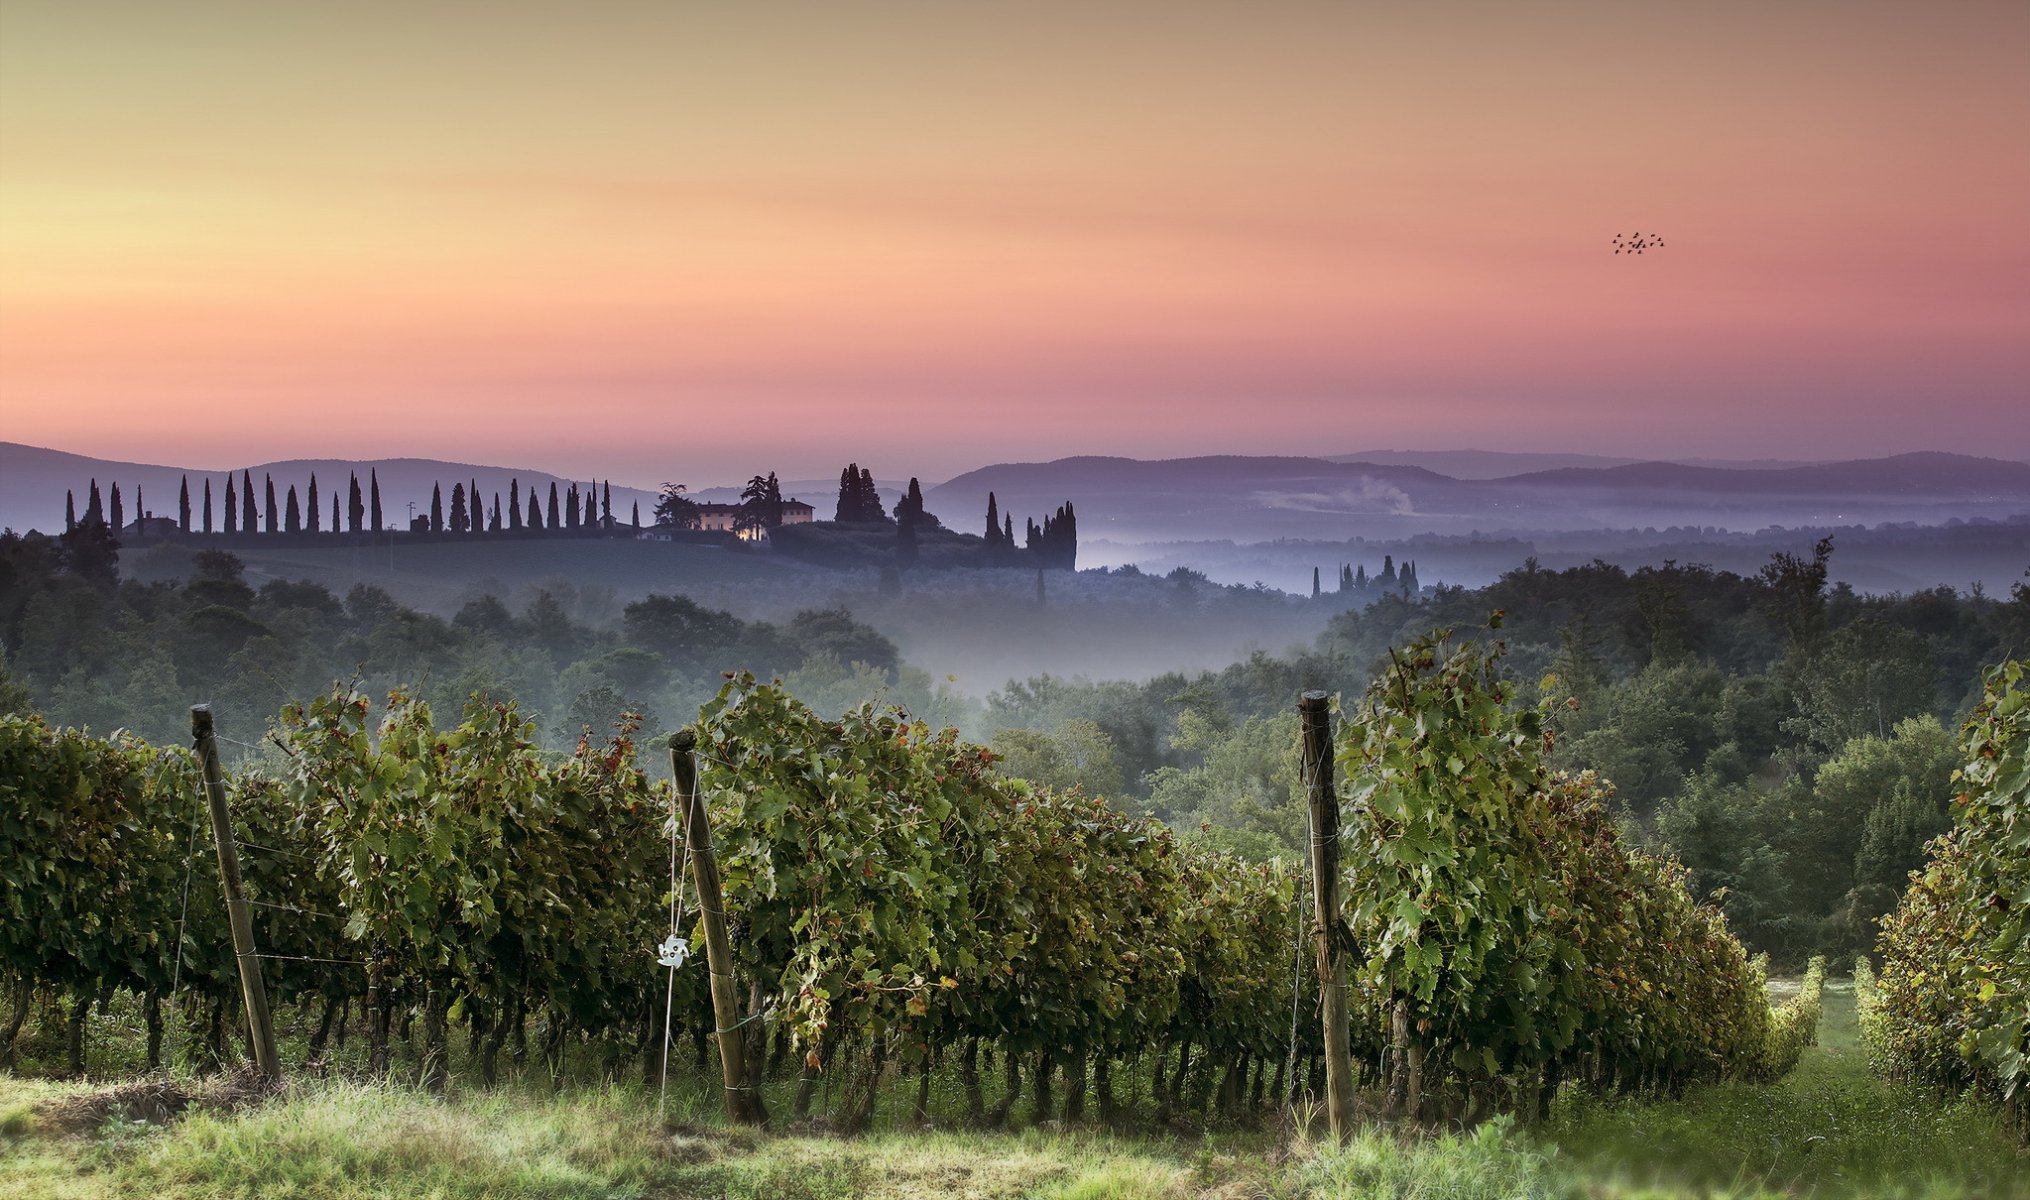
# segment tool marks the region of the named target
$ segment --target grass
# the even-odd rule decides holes
[[[1783,1082],[1695,1089],[1678,1101],[1590,1099],[1568,1091],[1551,1123],[1531,1130],[1501,1119],[1467,1132],[1418,1138],[1376,1128],[1337,1148],[1315,1134],[1236,1129],[1189,1135],[1048,1126],[1000,1133],[890,1126],[858,1139],[791,1130],[758,1134],[721,1125],[710,1081],[695,1077],[672,1089],[667,1120],[658,1120],[655,1094],[636,1086],[576,1086],[557,1092],[525,1082],[434,1098],[404,1086],[373,1086],[338,1078],[300,1080],[288,1095],[239,1112],[197,1112],[163,1128],[114,1119],[81,1135],[65,1135],[34,1115],[86,1086],[0,1077],[0,1198],[195,1200],[216,1197],[276,1197],[285,1200],[473,1200],[500,1197],[672,1200],[693,1197],[847,1200],[930,1196],[945,1200],[1095,1200],[1395,1198],[1399,1200],[1625,1200],[1637,1197],[1900,1197],[1937,1199],[2030,1197],[2030,1162],[1986,1111],[1888,1087],[1866,1074],[1855,1040],[1851,990],[1829,986],[1821,1042]]]
[[[1888,1085],[1870,1075],[1859,1047],[1851,982],[1828,982],[1818,1044],[1789,1076],[1771,1085],[1726,1084],[1697,1089],[1675,1103],[1599,1100],[1570,1092],[1542,1136],[1554,1144],[1580,1175],[1637,1193],[1646,1188],[1694,1194],[1919,1197],[2030,1197],[2030,1164],[1992,1112],[1979,1104]]]

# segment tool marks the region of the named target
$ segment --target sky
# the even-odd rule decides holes
[[[0,438],[108,457],[209,466],[292,457],[428,456],[642,480],[829,474],[850,458],[892,478],[1076,454],[1337,453],[1374,446],[1820,459],[1939,449],[2030,458],[2030,68],[2030,5],[2017,0],[1381,4],[1341,0],[1038,2],[212,2],[0,0]],[[1611,238],[1642,231],[1665,241],[1640,257],[1612,254]]]

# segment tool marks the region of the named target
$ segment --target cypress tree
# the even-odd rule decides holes
[[[204,533],[209,534],[213,532],[213,498],[210,480],[206,478],[203,483],[203,497],[202,528]]]
[[[1396,581],[1396,572],[1393,562],[1392,555],[1385,555],[1383,572],[1379,578],[1386,585],[1394,585]]]
[[[641,526],[638,500],[632,504],[632,515],[631,520],[632,526],[636,531],[640,530]]]
[[[502,526],[502,506],[500,494],[496,491],[493,496],[492,512],[489,533],[500,533]]]
[[[444,520],[444,510],[441,484],[433,482],[433,490],[428,519],[428,526],[431,532],[442,532]]]
[[[1012,513],[1003,517],[1004,525],[1001,544],[1004,548],[1012,548],[1014,544],[1012,522]]]
[[[187,475],[181,478],[179,497],[179,529],[186,534],[192,532],[192,507]]]
[[[1321,595],[1321,576],[1319,567],[1314,566],[1311,594],[1312,599],[1318,599]]]
[[[287,532],[293,534],[301,532],[302,526],[302,520],[297,491],[294,485],[290,485],[287,489],[285,527]]]
[[[236,500],[236,484],[229,472],[226,479],[224,502],[224,533],[235,534],[238,529],[238,517],[239,507]]]
[[[351,472],[349,480],[348,511],[350,533],[360,533],[365,517],[365,506],[361,489],[356,476],[356,472]]]
[[[341,532],[340,501],[335,491],[331,498],[331,521],[330,528],[332,532],[337,533]]]
[[[77,523],[75,506],[74,491],[67,489],[66,494],[66,505],[65,528],[67,533],[75,529]]]
[[[1365,590],[1369,581],[1365,571],[1364,563],[1356,568],[1354,579],[1354,586],[1360,590]]]
[[[318,499],[316,479],[313,471],[310,477],[306,493],[307,524],[308,530],[313,533],[320,532],[321,513]]]
[[[871,470],[862,469],[859,484],[860,502],[864,520],[877,521],[885,521],[888,515],[871,475]]]
[[[560,512],[559,493],[554,479],[550,484],[548,498],[546,527],[552,530],[560,528]]]
[[[987,508],[985,541],[990,550],[1001,543],[1001,526],[995,494],[990,491]]]
[[[453,532],[460,533],[471,532],[475,523],[468,511],[467,492],[463,483],[455,483],[452,495],[450,515],[450,527]],[[472,507],[476,510],[478,501],[476,491],[472,496]]]
[[[273,533],[279,530],[277,496],[271,476],[264,474],[265,490],[265,500],[266,532]]]
[[[507,506],[508,528],[513,531],[519,531],[523,526],[518,477],[513,477],[511,481]]]
[[[835,513],[835,521],[845,522],[859,519],[857,515],[857,464],[851,464],[842,469]]]
[[[117,534],[121,531],[124,525],[124,512],[122,498],[117,482],[113,482],[110,487],[110,521],[113,532]]]
[[[536,492],[533,486],[528,497],[526,527],[532,530],[541,530],[543,526],[542,516]]]
[[[381,498],[377,478],[377,470],[370,468],[370,531],[378,533],[383,527],[383,514]]]
[[[466,532],[477,533],[484,531],[484,502],[475,480],[469,478],[467,482],[466,498],[467,502],[467,517]]]
[[[257,515],[255,495],[251,480],[250,470],[243,470],[240,489],[241,507],[241,528],[243,532],[250,534],[257,532]]]
[[[565,502],[564,510],[565,516],[564,527],[568,530],[575,530],[579,524],[579,497],[578,488],[575,482],[569,485],[563,494]]]
[[[611,506],[610,479],[601,483],[601,522],[604,528],[610,530],[614,524]]]
[[[104,523],[104,516],[100,491],[94,477],[89,484],[87,508],[84,519],[85,523]]]
[[[588,530],[596,528],[599,523],[598,519],[597,490],[595,483],[588,482],[583,493],[583,515],[581,521],[581,527]]]

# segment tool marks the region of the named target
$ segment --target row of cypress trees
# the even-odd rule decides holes
[[[175,528],[182,533],[358,533],[386,529],[377,472],[371,469],[364,489],[355,472],[350,476],[344,510],[335,489],[330,497],[329,524],[325,525],[316,476],[312,472],[302,499],[293,483],[280,496],[271,474],[263,477],[264,498],[259,504],[250,471],[225,475],[222,506],[216,527],[212,479],[200,479],[200,498],[195,507],[188,475],[181,480]],[[617,527],[612,512],[610,482],[581,488],[574,482],[561,492],[555,481],[550,482],[546,507],[532,485],[524,508],[518,479],[511,479],[505,508],[499,491],[493,494],[490,514],[475,481],[453,483],[447,514],[442,483],[435,484],[427,513],[414,519],[411,532],[489,533],[554,530],[581,531],[590,534],[609,532]],[[120,485],[113,481],[104,497],[95,478],[90,481],[84,514],[78,515],[75,491],[66,491],[66,533],[83,524],[103,524],[118,532],[128,527]],[[145,506],[141,487],[134,487],[134,518],[137,523],[154,516]],[[628,527],[640,529],[639,503],[634,504]]]

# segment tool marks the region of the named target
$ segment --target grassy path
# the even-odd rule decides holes
[[[1343,1150],[1246,1131],[1185,1138],[1042,1130],[996,1134],[893,1129],[860,1139],[734,1133],[711,1123],[712,1093],[700,1088],[672,1100],[690,1124],[671,1136],[657,1129],[653,1098],[634,1090],[576,1089],[560,1095],[503,1090],[440,1102],[412,1091],[330,1082],[241,1114],[193,1115],[167,1128],[113,1124],[79,1137],[41,1127],[34,1110],[77,1088],[0,1078],[0,1198],[193,1200],[214,1197],[348,1200],[387,1197],[437,1200],[726,1197],[742,1200],[849,1200],[929,1196],[939,1200],[1211,1198],[1222,1200],[1372,1197],[1514,1200],[1788,1196],[2030,1199],[2030,1162],[1986,1112],[1887,1087],[1867,1074],[1855,1041],[1851,990],[1829,986],[1820,1043],[1789,1078],[1770,1086],[1729,1085],[1695,1090],[1678,1102],[1566,1100],[1549,1126],[1524,1132],[1496,1122],[1469,1134],[1410,1142],[1374,1131]]]
[[[1686,1194],[1801,1194],[1825,1196],[2030,1197],[2030,1157],[2023,1156],[1987,1110],[1887,1085],[1869,1073],[1860,1049],[1851,982],[1843,980],[1827,984],[1818,1048],[1808,1051],[1795,1071],[1772,1086],[1725,1085],[1695,1090],[1679,1103],[1574,1103],[1542,1133],[1585,1181],[1632,1189],[1667,1187]]]

